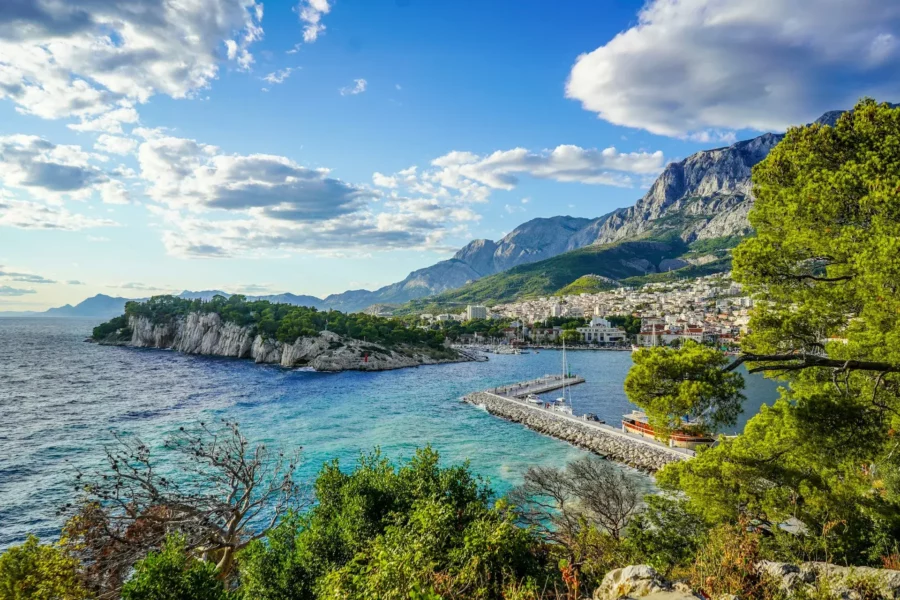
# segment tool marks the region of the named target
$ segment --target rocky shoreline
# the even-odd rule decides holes
[[[223,321],[217,313],[192,313],[167,323],[155,323],[143,317],[129,317],[130,339],[120,339],[114,335],[105,340],[97,340],[98,344],[145,348],[170,349],[187,354],[227,357],[252,360],[257,363],[274,364],[287,368],[307,366],[317,371],[334,372],[349,370],[370,371],[383,371],[425,365],[472,361],[472,357],[447,348],[448,357],[435,357],[426,350],[411,346],[392,348],[345,337],[325,331],[316,336],[298,338],[294,343],[285,343],[256,334],[254,328]]]
[[[477,392],[464,396],[463,401],[481,407],[491,414],[515,423],[519,423],[537,432],[562,440],[609,459],[649,473],[653,473],[669,463],[690,458],[691,454],[683,453],[639,439],[629,437],[609,427],[607,431],[598,426],[534,408],[489,392]]]

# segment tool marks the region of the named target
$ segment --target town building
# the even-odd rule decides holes
[[[486,319],[488,316],[488,311],[485,306],[475,305],[468,305],[466,309],[466,320],[481,319]]]

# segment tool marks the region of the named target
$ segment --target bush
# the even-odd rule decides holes
[[[54,545],[41,544],[36,536],[29,536],[22,545],[9,548],[0,557],[0,597],[4,600],[80,600],[88,598],[88,594],[82,584],[79,574],[79,563],[58,546]]]
[[[184,539],[179,537],[169,537],[160,552],[150,554],[135,565],[135,573],[122,589],[122,600],[226,600],[228,596],[221,580],[217,578],[215,564],[192,559],[185,551]]]

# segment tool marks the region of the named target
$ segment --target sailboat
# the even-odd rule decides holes
[[[571,404],[571,395],[567,381],[570,376],[568,370],[565,343],[563,338],[562,353],[562,372],[563,380],[562,395],[553,402],[550,408],[554,411],[571,416],[573,415]]]

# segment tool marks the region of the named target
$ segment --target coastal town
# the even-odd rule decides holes
[[[688,280],[646,284],[638,288],[621,287],[607,291],[564,296],[549,296],[490,306],[468,305],[462,313],[420,314],[420,327],[450,328],[452,324],[485,320],[502,322],[505,326],[490,335],[479,331],[460,333],[457,341],[461,343],[487,343],[511,345],[566,343],[600,348],[640,346],[677,345],[687,340],[731,348],[747,328],[752,299],[743,293],[740,285],[732,281],[730,272]]]

